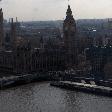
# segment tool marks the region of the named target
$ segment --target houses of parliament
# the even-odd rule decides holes
[[[3,12],[1,8],[0,11],[0,72],[6,73],[10,72],[11,73],[19,74],[30,73],[42,72],[53,71],[65,70],[66,69],[75,67],[75,66],[77,62],[77,55],[78,49],[77,51],[76,37],[76,31],[77,33],[76,27],[76,23],[73,17],[70,5],[68,5],[68,8],[66,13],[66,17],[63,23],[63,39],[57,44],[53,45],[49,43],[45,44],[43,40],[43,37],[41,37],[39,47],[37,48],[32,47],[30,41],[24,42],[24,45],[23,43],[18,41],[17,33],[17,27],[18,21],[14,22],[13,19],[11,19],[10,24],[10,28],[8,32],[4,31],[4,23]]]

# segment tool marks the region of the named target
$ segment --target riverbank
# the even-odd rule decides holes
[[[56,82],[51,82],[50,85],[53,86],[54,86],[67,89],[73,90],[80,91],[88,93],[90,93],[94,94],[107,96],[112,97],[112,88],[103,86],[94,85],[81,83],[66,81],[54,81]]]
[[[19,75],[7,77],[4,77],[0,78],[0,89],[4,89],[12,87],[21,85],[30,83],[34,82],[43,81],[48,81],[49,79],[49,78],[48,74],[43,74],[45,73],[41,74],[43,73],[39,73],[35,74],[29,74],[21,75],[23,74]]]

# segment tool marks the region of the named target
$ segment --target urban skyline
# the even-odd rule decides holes
[[[3,16],[7,19],[11,17],[18,17],[19,19],[23,21],[27,21],[46,20],[62,20],[65,14],[66,9],[68,4],[68,1],[66,0],[45,0],[26,0],[22,0],[21,2],[18,0],[9,0],[11,1],[6,0],[2,0],[0,4],[0,7],[2,7],[4,11],[5,15]],[[73,13],[74,17],[77,19],[83,19],[87,18],[90,19],[97,18],[101,19],[102,18],[112,18],[111,13],[112,7],[111,9],[112,1],[110,0],[93,0],[95,1],[87,0],[75,0],[77,1],[71,0],[69,3],[71,6]],[[13,10],[14,9],[16,10]]]
[[[12,6],[13,11],[5,7],[6,8],[0,6],[0,112],[66,112],[74,112],[74,110],[77,112],[110,112],[112,109],[112,98],[111,100],[112,94],[112,21],[109,17],[109,19],[95,20],[97,19],[89,20],[76,20],[76,15],[80,12],[72,13],[73,5],[64,4],[69,7],[66,10],[62,15],[64,20],[63,21],[41,21],[45,19],[44,17],[40,18],[41,15],[47,18],[54,18],[54,20],[56,15],[59,19],[60,13],[57,6],[56,14],[52,9],[54,5],[50,1],[51,6],[53,6],[49,8],[52,10],[47,10],[47,7],[45,8],[48,12],[49,15],[46,16],[45,13],[40,11],[39,10],[40,14],[37,13],[39,9],[35,9],[34,13],[32,13],[34,7],[31,4],[33,0],[26,0],[25,5],[27,7],[27,1],[30,1],[29,8],[21,7],[21,9],[18,8],[19,4]],[[24,19],[19,15],[23,14],[30,21],[26,22],[25,17]],[[6,21],[6,15],[10,15],[9,22]],[[32,11],[29,13],[25,13],[26,9],[30,9],[26,11]],[[12,4],[14,0],[10,0],[11,2]],[[40,10],[44,8],[40,6]],[[31,16],[27,17],[31,12]],[[62,4],[63,6],[63,0],[61,0]],[[64,7],[60,7],[59,9],[64,8]],[[84,8],[87,10],[87,6]],[[12,12],[16,12],[16,15]],[[50,12],[54,12],[54,15]],[[15,17],[19,17],[15,20]],[[48,0],[51,1],[56,1],[54,0]],[[37,4],[34,5],[37,7]],[[29,18],[32,17],[33,19]],[[39,21],[37,20],[42,19]],[[82,5],[85,6],[85,4]]]

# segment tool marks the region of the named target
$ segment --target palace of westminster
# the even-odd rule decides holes
[[[4,23],[3,12],[1,8],[0,11],[0,72],[4,72],[8,73],[8,72],[17,74],[28,73],[35,73],[43,71],[43,72],[52,71],[63,71],[69,69],[73,69],[79,71],[84,71],[78,74],[86,74],[90,73],[91,74],[95,73],[95,76],[104,74],[104,68],[107,63],[112,61],[112,49],[110,45],[108,45],[105,47],[100,46],[98,47],[94,47],[92,46],[92,42],[89,43],[89,48],[82,49],[84,50],[82,51],[80,50],[81,48],[79,44],[77,31],[75,18],[74,20],[70,6],[69,4],[68,7],[66,14],[66,17],[63,23],[63,37],[61,41],[53,46],[50,42],[46,44],[44,42],[42,37],[40,41],[40,46],[37,48],[32,48],[32,44],[28,41],[23,44],[20,42],[18,42],[17,31],[17,22],[13,22],[13,19],[11,19],[10,24],[10,29],[8,32],[4,31]]]
[[[4,32],[3,15],[2,9],[0,9],[0,71],[6,71],[4,72],[11,71],[15,73],[29,73],[41,71],[48,71],[63,70],[68,66],[72,66],[75,62],[75,48],[74,44],[75,40],[74,39],[76,32],[76,26],[75,21],[72,15],[72,12],[69,5],[66,15],[67,14],[66,18],[64,22],[64,28],[63,26],[64,34],[64,45],[62,41],[61,43],[60,41],[61,45],[58,45],[50,46],[50,44],[46,45],[43,41],[43,38],[41,38],[39,48],[32,48],[30,42],[31,41],[29,41],[24,44],[18,43],[17,38],[17,29],[16,31],[17,26],[17,22],[13,22],[13,19],[11,19],[10,26],[10,30],[7,34],[7,32]],[[67,66],[65,66],[66,64]]]

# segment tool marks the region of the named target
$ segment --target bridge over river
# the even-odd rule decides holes
[[[88,94],[81,92],[70,91],[68,90],[52,87],[50,86],[48,82],[42,82],[40,83],[33,83],[26,85],[16,87],[3,90],[0,91],[0,112],[112,112],[112,98],[101,96],[97,96],[92,94]]]

